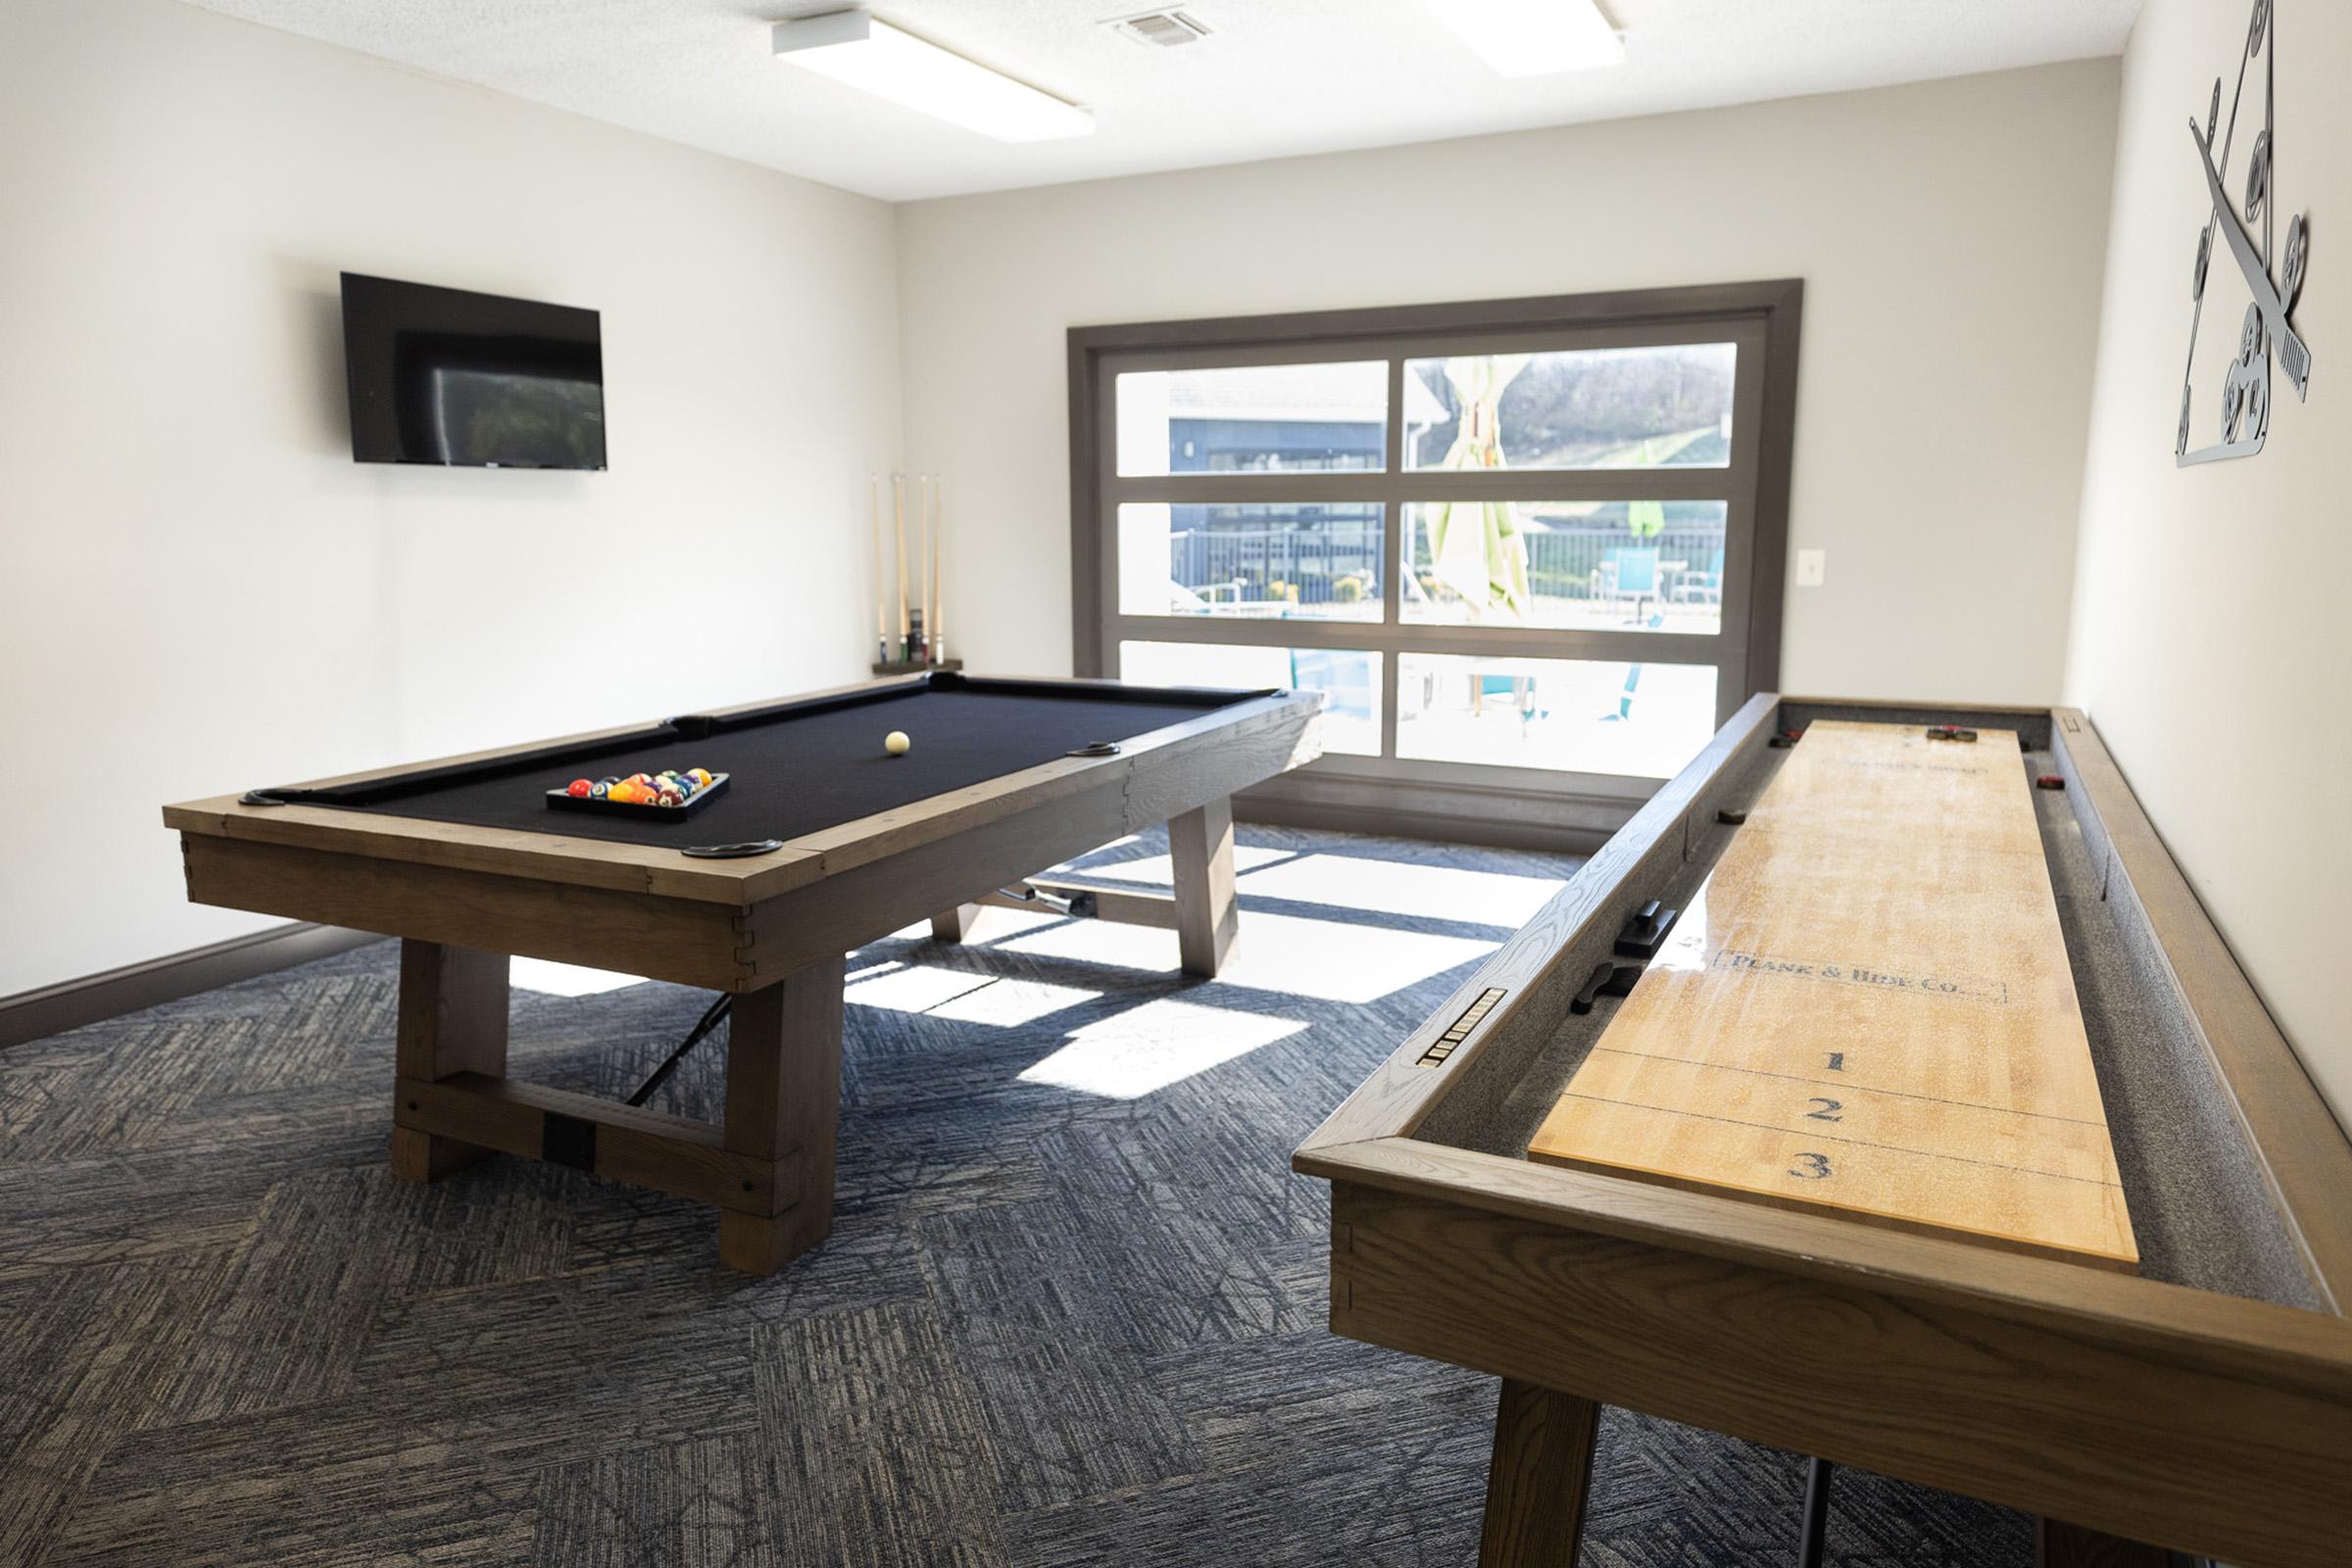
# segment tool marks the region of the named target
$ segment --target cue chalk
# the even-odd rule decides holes
[[[690,858],[749,858],[774,852],[784,848],[784,840],[770,838],[761,840],[727,844],[682,847],[680,853]]]

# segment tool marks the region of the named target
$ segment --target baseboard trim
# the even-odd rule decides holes
[[[1609,832],[1580,827],[1549,827],[1538,824],[1467,820],[1450,812],[1425,812],[1290,801],[1236,799],[1233,809],[1237,821],[1343,832],[1372,836],[1584,856],[1594,854],[1611,836]]]
[[[1290,773],[1234,797],[1233,809],[1238,820],[1405,838],[1584,855],[1595,852],[1641,808],[1642,800],[1570,792],[1356,776],[1308,768]]]
[[[344,952],[382,939],[374,934],[305,922],[293,922],[236,938],[0,999],[0,1050]]]

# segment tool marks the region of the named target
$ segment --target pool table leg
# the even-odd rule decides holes
[[[946,943],[960,943],[966,940],[982,907],[977,904],[961,904],[932,917],[931,926],[934,940]]]
[[[1577,1558],[1601,1408],[1594,1401],[1505,1378],[1500,1388],[1480,1549],[1480,1568],[1573,1568]]]
[[[832,1220],[843,1021],[844,957],[838,956],[795,972],[773,985],[735,997],[730,1022],[723,1139],[727,1151],[777,1163],[772,1200],[755,1209],[720,1208],[719,1254],[723,1267],[755,1274],[768,1274],[828,1236]]]
[[[464,1072],[497,1079],[507,1076],[510,956],[416,940],[402,941],[396,1036],[396,1076],[435,1082]],[[490,1155],[493,1150],[412,1128],[394,1126],[390,1166],[397,1177],[428,1182]]]
[[[1235,887],[1233,825],[1229,799],[1221,799],[1173,818],[1167,823],[1181,967],[1186,974],[1214,978],[1229,955],[1239,926]]]

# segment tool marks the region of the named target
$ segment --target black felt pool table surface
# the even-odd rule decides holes
[[[767,714],[718,718],[718,731],[691,739],[661,726],[575,747],[536,749],[527,758],[416,771],[346,786],[285,792],[303,802],[394,815],[633,844],[688,846],[798,837],[887,809],[904,807],[1055,760],[1094,742],[1120,743],[1266,694],[1132,687],[1111,695],[1027,682],[948,681],[936,675],[930,688],[778,706]],[[697,767],[731,775],[727,790],[692,813],[669,820],[554,808],[544,795],[574,780]],[[910,752],[893,758],[883,744],[894,729],[910,736]]]

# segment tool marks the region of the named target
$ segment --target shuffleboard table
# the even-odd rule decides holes
[[[1213,975],[1237,934],[1230,796],[1316,757],[1320,694],[1141,687],[1102,681],[993,680],[937,672],[408,766],[166,807],[165,824],[180,833],[191,900],[402,938],[391,1165],[400,1176],[428,1181],[493,1152],[546,1159],[716,1204],[722,1264],[763,1274],[825,1238],[831,1224],[846,953],[927,916],[942,939],[959,940],[977,904],[1022,902],[1170,928],[1187,972]],[[716,1126],[507,1078],[509,961],[519,954],[715,990],[730,1012],[724,1124]],[[551,808],[546,796],[573,779],[700,766],[729,779],[699,810],[663,817]],[[1037,875],[1057,862],[1164,821],[1173,860],[1173,897],[1056,888]],[[903,757],[884,751],[892,730],[913,739]]]
[[[1294,1167],[1332,1184],[1331,1324],[1337,1334],[1501,1377],[1480,1559],[1489,1568],[1575,1563],[1601,1404],[1614,1404],[1812,1456],[1802,1551],[1816,1553],[1831,1465],[1854,1465],[2034,1514],[2043,1564],[2158,1566],[2190,1552],[2248,1568],[2325,1568],[2352,1557],[2352,1150],[2081,710],[1806,700],[1758,695],[1296,1152]]]

